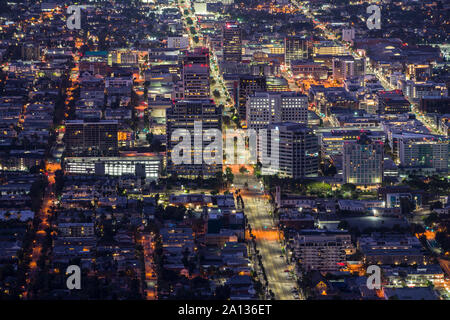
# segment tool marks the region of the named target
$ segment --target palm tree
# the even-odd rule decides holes
[[[243,174],[247,174],[249,172],[247,168],[245,166],[241,166],[239,170],[240,173]]]

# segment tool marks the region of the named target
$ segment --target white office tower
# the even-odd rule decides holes
[[[248,97],[246,105],[247,121],[248,128],[257,130],[262,129],[266,129],[268,125],[277,122],[292,122],[307,125],[308,100],[307,96],[293,92],[256,92],[256,93]]]
[[[439,172],[448,172],[449,164],[449,139],[443,136],[416,134],[410,134],[406,133],[398,139],[399,147],[399,153],[400,163],[402,167],[411,168],[417,168],[418,170],[428,168],[432,168]]]

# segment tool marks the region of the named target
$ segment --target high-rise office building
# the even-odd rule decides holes
[[[307,96],[293,92],[284,92],[280,93],[270,92],[256,92],[247,98],[247,116],[246,116],[248,128],[259,130],[260,129],[266,129],[269,124],[277,122],[293,122],[307,125],[308,100]]]
[[[223,26],[222,41],[223,57],[225,62],[241,62],[242,54],[242,31],[240,25],[236,23],[232,22],[228,22]]]
[[[285,65],[290,67],[292,61],[299,60],[307,60],[310,55],[310,41],[302,37],[298,36],[287,36],[284,41],[285,47]]]
[[[254,94],[256,92],[263,92],[267,91],[266,78],[263,76],[241,75],[239,77],[239,81],[237,85],[237,92],[232,90],[237,93],[237,102],[239,115],[241,120],[246,120],[246,107],[247,97]]]
[[[274,172],[265,171],[268,174],[278,174],[283,177],[295,178],[312,177],[317,176],[319,165],[319,152],[318,137],[314,134],[313,130],[302,124],[287,122],[283,123],[274,123],[268,126],[267,135],[268,137],[266,145],[258,146],[259,151],[260,162],[263,163],[261,157],[268,155],[273,159],[278,158],[279,168]],[[278,149],[273,147],[273,140],[277,138],[272,135],[272,130],[278,130]]]
[[[118,122],[116,121],[104,120],[96,122],[86,122],[82,120],[68,120],[65,124],[65,133],[64,137],[66,148],[66,156],[115,156],[118,152]]]
[[[366,135],[362,135],[355,141],[346,141],[344,144],[343,163],[344,183],[350,183],[359,186],[369,187],[381,184],[383,179],[383,143],[380,141],[373,141]]]
[[[353,77],[363,76],[365,73],[365,59],[361,58],[355,58],[351,56],[342,56],[338,57],[334,57],[332,61],[333,65],[332,67],[333,73],[333,78],[341,81],[346,80]]]
[[[192,51],[188,51],[183,60],[183,68],[182,72],[183,82],[183,95],[184,99],[197,100],[209,99],[210,95],[210,80],[209,57],[209,50],[206,48],[197,48]]]
[[[447,172],[449,167],[449,141],[448,137],[405,133],[403,136],[398,139],[399,147],[399,153],[400,163],[402,167],[422,169],[429,168],[433,168],[441,172]]]
[[[212,100],[208,99],[206,100],[182,100],[175,102],[171,108],[167,110],[167,124],[166,122],[168,161],[168,169],[169,173],[176,174],[183,177],[194,178],[201,176],[209,178],[214,176],[217,172],[222,172],[222,163],[216,164],[208,164],[205,160],[203,151],[211,142],[205,141],[201,138],[201,148],[196,147],[194,127],[196,122],[201,122],[202,126],[202,130],[215,129],[221,130],[221,121],[222,109],[214,104]],[[172,135],[176,129],[184,129],[189,130],[191,141],[190,163],[177,164],[174,160],[173,149],[181,141]],[[196,163],[195,159],[200,155],[201,163]]]

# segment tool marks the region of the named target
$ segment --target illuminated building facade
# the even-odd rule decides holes
[[[322,64],[310,61],[306,61],[292,60],[291,63],[291,70],[295,78],[300,79],[326,80],[328,77],[328,68]]]
[[[361,186],[367,187],[381,184],[383,177],[383,143],[378,141],[374,142],[366,135],[363,135],[353,142],[347,141],[344,144],[343,163],[344,183],[349,183]]]
[[[307,124],[307,114],[308,100],[306,96],[292,92],[277,93],[261,92],[257,92],[253,95],[248,97],[247,102],[247,124],[248,128],[257,129],[266,129],[269,124],[276,122],[284,122],[284,121]]]
[[[223,57],[225,62],[241,62],[242,54],[242,31],[240,25],[236,23],[227,22],[223,28],[222,39]]]
[[[210,80],[209,57],[209,50],[206,48],[197,48],[193,51],[188,51],[183,61],[183,69],[182,73],[183,79],[183,93],[184,99],[197,100],[209,99],[210,95]]]
[[[237,85],[237,95],[238,99],[237,99],[239,115],[241,120],[246,119],[246,107],[247,97],[257,92],[265,92],[267,89],[266,77],[262,76],[242,75],[239,77],[239,81]]]
[[[195,148],[194,133],[194,122],[198,121],[202,123],[202,130],[215,129],[221,130],[221,121],[222,109],[214,104],[212,100],[181,100],[174,103],[173,107],[167,110],[167,121],[166,125],[168,160],[168,169],[169,173],[188,178],[196,178],[200,176],[212,178],[218,172],[222,172],[222,163],[208,165],[203,158],[203,151],[211,142],[202,140],[202,148],[198,150]],[[189,131],[191,139],[191,163],[175,164],[172,159],[172,154],[173,148],[181,141],[173,139],[173,132],[178,129],[185,129]],[[194,163],[195,156],[195,152],[201,153],[202,161],[198,164]]]
[[[69,156],[113,156],[117,154],[118,150],[118,121],[114,120],[104,120],[96,122],[86,122],[82,120],[68,120],[65,124],[65,136],[66,154]]]
[[[445,137],[426,135],[428,136],[415,136],[409,137],[406,135],[399,139],[399,152],[400,164],[405,167],[429,168],[433,168],[439,171],[447,172],[449,165],[449,139]]]
[[[299,36],[287,36],[284,41],[285,49],[284,47],[285,61],[285,66],[291,66],[292,61],[299,60],[307,60],[309,57],[309,50],[310,45],[308,40]]]
[[[379,141],[384,143],[385,139],[385,133],[381,131],[377,131],[354,129],[343,129],[339,130],[333,129],[325,132],[321,132],[321,147],[322,155],[327,156],[343,154],[344,144],[347,141],[356,142],[359,137],[363,134],[369,136],[372,141]]]
[[[286,122],[274,123],[268,127],[268,141],[272,141],[271,134],[271,129],[279,130],[279,149],[271,148],[273,142],[260,147],[263,155],[269,155],[273,158],[278,158],[279,164],[279,168],[277,172],[280,176],[294,178],[312,177],[317,176],[319,165],[319,152],[318,139],[313,130],[302,124]]]
[[[64,171],[69,174],[90,174],[103,175],[120,176],[130,174],[142,177],[152,180],[157,180],[160,174],[161,160],[158,156],[154,155],[148,156],[137,156],[115,157],[69,157],[64,159]]]
[[[353,251],[353,246],[350,234],[343,232],[335,232],[320,230],[302,230],[297,236],[294,241],[294,253],[299,262],[302,266],[304,270],[310,271],[314,270],[323,271],[339,271],[346,263],[346,253]]]
[[[392,91],[379,91],[378,94],[379,108],[379,112],[383,114],[401,114],[410,112],[410,103],[403,95],[402,90],[394,90]]]
[[[342,81],[351,78],[365,75],[365,60],[361,58],[356,59],[352,56],[342,56],[340,57],[336,57],[332,59],[333,67],[333,79]]]
[[[426,264],[430,259],[422,253],[422,246],[420,242],[416,237],[403,234],[397,234],[389,233],[385,234],[377,233],[373,233],[369,236],[364,236],[358,239],[357,244],[358,249],[362,252],[364,256],[363,260],[367,265],[374,264],[392,265],[405,264]]]

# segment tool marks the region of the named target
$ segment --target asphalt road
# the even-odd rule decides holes
[[[288,279],[290,272],[284,272],[287,270],[291,270],[293,266],[286,263],[279,239],[279,232],[275,227],[272,219],[270,216],[270,205],[261,190],[259,181],[252,176],[246,176],[236,175],[234,183],[237,188],[244,189],[244,183],[248,181],[249,191],[242,192],[242,196],[245,204],[245,211],[248,221],[252,228],[252,231],[256,238],[257,247],[262,257],[262,262],[265,269],[269,285],[269,289],[273,292],[276,300],[291,300],[295,299],[292,290],[296,285],[294,278]]]

